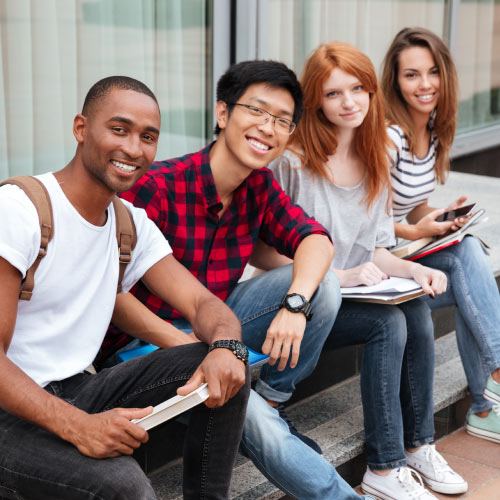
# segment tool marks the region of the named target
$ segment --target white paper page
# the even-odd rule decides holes
[[[341,288],[341,292],[343,295],[348,294],[361,294],[384,293],[389,293],[406,292],[419,289],[420,285],[412,279],[396,277],[390,277],[389,279],[383,280],[376,285],[368,286],[363,285],[355,287],[349,287]]]

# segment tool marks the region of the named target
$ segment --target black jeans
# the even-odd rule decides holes
[[[73,445],[42,429],[0,410],[0,497],[24,500],[91,500],[148,500],[156,498],[149,480],[132,457],[124,456],[99,460],[82,455]],[[201,342],[158,351],[102,371],[96,375],[82,373],[60,382],[50,383],[45,390],[90,413],[96,413],[116,407],[144,407],[157,404],[176,395],[176,389],[187,381],[207,353],[207,346]],[[220,408],[210,409],[202,404],[192,410],[184,445],[184,499],[227,499],[233,465],[241,436],[249,390],[249,376],[247,382],[237,395]]]

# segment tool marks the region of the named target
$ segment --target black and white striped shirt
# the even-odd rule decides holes
[[[397,149],[391,149],[391,155],[393,162],[391,169],[391,181],[393,193],[393,209],[395,222],[401,222],[412,209],[426,201],[434,190],[436,185],[436,180],[434,168],[436,156],[436,148],[438,141],[436,134],[431,134],[428,152],[422,159],[410,153],[407,139],[400,127],[392,124],[387,130],[389,136]]]

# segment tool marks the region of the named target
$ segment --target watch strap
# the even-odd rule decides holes
[[[228,349],[233,352],[235,356],[246,364],[247,364],[248,360],[248,350],[244,343],[240,341],[233,339],[221,339],[213,342],[210,346],[208,352],[210,352],[217,348],[224,348]]]

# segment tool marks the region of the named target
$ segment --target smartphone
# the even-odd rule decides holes
[[[476,205],[476,203],[468,205],[452,210],[445,212],[439,216],[434,219],[438,222],[451,221],[457,218],[469,215],[472,211]]]

